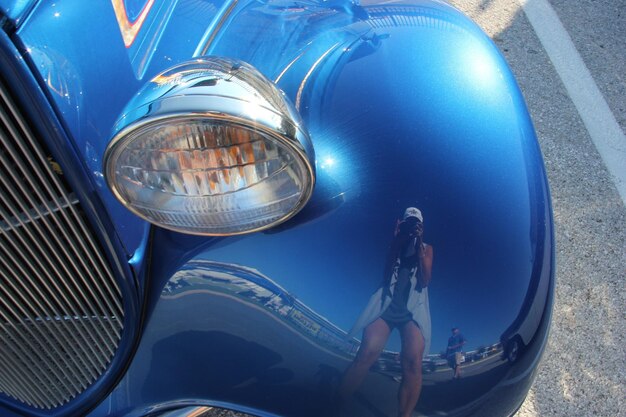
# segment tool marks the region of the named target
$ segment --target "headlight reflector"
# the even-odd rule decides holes
[[[264,229],[288,219],[303,207],[312,193],[314,179],[310,140],[302,128],[296,113],[277,88],[249,65],[220,58],[193,61],[177,67],[157,77],[138,97],[149,96],[149,102],[134,106],[120,122],[122,126],[110,144],[105,161],[107,181],[117,198],[133,212],[151,222],[166,228],[192,234],[219,235],[240,234]],[[155,90],[165,85],[166,94],[155,94]],[[175,80],[175,87],[162,79]]]

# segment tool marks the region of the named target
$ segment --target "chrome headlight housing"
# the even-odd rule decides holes
[[[310,198],[315,181],[313,147],[296,111],[283,93],[269,80],[248,64],[226,58],[206,57],[181,64],[153,78],[129,104],[116,126],[105,156],[105,173],[108,184],[115,195],[125,206],[139,216],[161,227],[186,233],[206,235],[234,235],[266,229],[284,221],[296,214]]]

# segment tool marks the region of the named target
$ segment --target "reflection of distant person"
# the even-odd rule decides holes
[[[418,401],[422,385],[422,359],[429,349],[431,329],[427,287],[431,279],[433,256],[433,247],[422,242],[423,230],[423,215],[417,208],[411,207],[406,209],[402,220],[397,225],[389,256],[386,262],[382,285],[372,296],[367,306],[350,333],[351,336],[363,328],[363,338],[355,359],[345,372],[339,391],[340,398],[344,400],[351,396],[365,377],[369,369],[378,358],[384,347],[391,332],[395,327],[399,330],[402,342],[400,355],[402,370],[402,381],[399,392],[399,417],[409,417]]]
[[[454,371],[453,379],[457,379],[461,377],[461,371],[460,367],[462,360],[462,348],[466,341],[463,335],[461,334],[459,329],[455,327],[456,328],[452,328],[452,336],[448,338],[447,355],[448,362],[450,366]]]

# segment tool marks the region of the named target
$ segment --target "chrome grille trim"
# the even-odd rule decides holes
[[[39,207],[39,211],[33,209],[29,211],[27,215],[23,214],[18,215],[18,218],[8,218],[8,221],[0,221],[0,228],[6,232],[10,230],[12,225],[14,227],[18,227],[24,223],[28,223],[39,218],[39,212],[44,212],[44,214],[49,214],[45,212],[45,207]],[[78,199],[73,195],[70,195],[71,199],[70,204],[74,204],[74,205],[79,203]],[[63,208],[68,207],[62,201],[57,203]]]
[[[102,375],[110,364],[121,340],[124,313],[120,289],[96,239],[83,217],[79,201],[60,176],[51,167],[45,152],[20,114],[4,85],[0,83],[0,392],[26,405],[41,409],[53,409],[66,403],[84,391]]]

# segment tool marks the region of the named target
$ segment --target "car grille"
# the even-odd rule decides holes
[[[41,409],[52,409],[64,404],[82,392],[100,377],[109,365],[120,341],[123,323],[123,310],[120,290],[92,230],[88,226],[78,201],[64,179],[63,173],[31,131],[4,85],[0,85],[0,392],[24,404]]]

